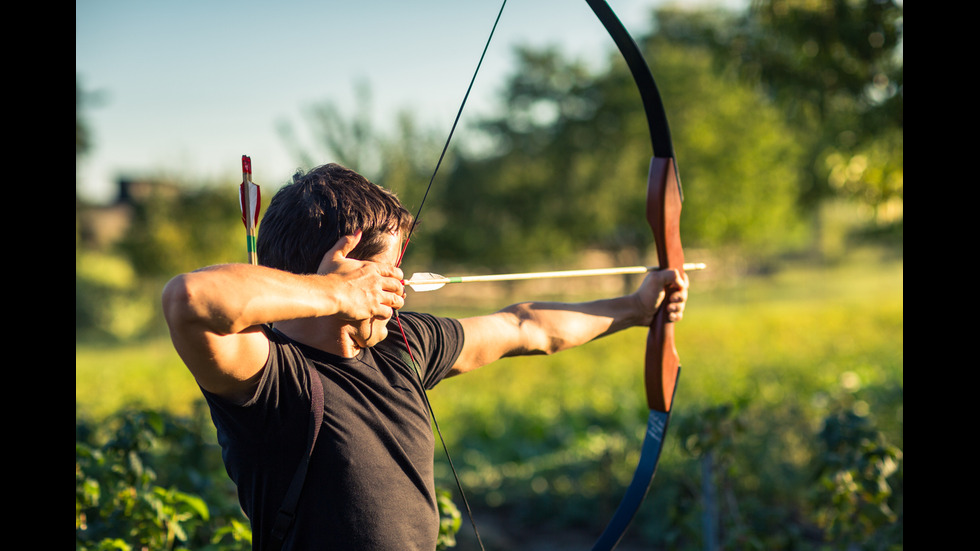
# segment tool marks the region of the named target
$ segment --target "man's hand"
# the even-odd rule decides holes
[[[665,299],[669,320],[673,322],[682,320],[688,294],[689,281],[686,272],[682,277],[679,271],[670,269],[651,272],[647,275],[640,287],[634,295],[637,299],[646,313],[646,318],[643,324],[648,326],[652,321],[654,315]]]
[[[337,314],[342,318],[349,320],[388,319],[393,315],[393,310],[402,308],[404,304],[403,272],[395,266],[381,262],[352,259],[346,257],[358,244],[362,235],[359,230],[355,235],[341,237],[335,246],[325,254],[318,268],[318,275],[335,276],[339,283],[335,286],[337,305]]]

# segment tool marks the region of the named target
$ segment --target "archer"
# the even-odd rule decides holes
[[[394,195],[344,167],[332,163],[297,176],[274,196],[258,232],[258,266],[235,264],[211,266],[173,278],[163,291],[163,306],[175,348],[203,391],[216,427],[226,469],[237,486],[241,505],[252,524],[254,549],[414,549],[429,551],[435,548],[439,521],[434,491],[433,464],[434,441],[424,394],[444,378],[469,372],[503,357],[555,353],[632,326],[647,326],[663,302],[671,321],[681,320],[687,300],[688,279],[675,269],[650,272],[635,293],[610,299],[576,304],[535,302],[515,304],[489,315],[457,320],[410,312],[399,313],[404,339],[392,315],[404,306],[403,273],[397,267],[400,247],[412,218]],[[310,440],[311,408],[320,384],[323,392],[320,424],[295,511],[283,527],[279,513]]]

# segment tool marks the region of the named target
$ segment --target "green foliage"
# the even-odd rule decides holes
[[[236,187],[230,185],[223,189],[205,186],[188,190],[167,180],[140,183],[140,194],[131,199],[128,209],[128,228],[122,239],[108,248],[81,242],[76,226],[76,333],[87,339],[129,340],[161,331],[163,327],[159,296],[165,281],[177,274],[213,264],[245,260],[244,232],[240,219]],[[87,206],[77,204],[78,214],[87,215]]]
[[[159,291],[139,278],[128,261],[120,256],[101,252],[81,250],[76,253],[76,291],[75,295],[76,333],[90,339],[126,339],[142,335],[160,313],[156,305],[157,301],[150,301],[147,295],[155,294]]]
[[[873,426],[871,419],[853,408],[842,407],[826,418],[819,437],[824,448],[817,461],[819,482],[815,492],[818,504],[817,521],[826,534],[827,540],[834,543],[859,542],[881,549],[887,542],[879,532],[898,523],[901,513],[893,510],[894,484],[901,486],[903,480],[902,451],[897,447],[888,443],[887,438]],[[900,529],[896,536],[902,536]]]
[[[437,501],[440,519],[439,535],[437,539],[436,551],[443,551],[449,548],[456,546],[456,534],[459,530],[461,526],[461,516],[460,512],[453,501],[450,492],[446,490],[437,489]]]
[[[99,421],[76,417],[76,549],[87,551],[119,549],[230,551],[250,549],[251,530],[241,511],[221,463],[209,417],[201,408],[191,418],[179,417],[158,411],[124,408]],[[440,526],[436,549],[443,550],[456,546],[455,536],[461,525],[461,516],[448,491],[437,489]]]
[[[824,158],[830,187],[836,192],[846,197],[856,198],[860,204],[869,206],[873,211],[872,216],[877,222],[886,223],[899,219],[902,214],[901,203],[904,196],[903,132],[900,128],[881,133],[872,140],[845,152],[835,149],[828,152]]]
[[[243,262],[246,258],[245,239],[236,186],[217,187],[203,186],[193,189],[168,186],[166,182],[158,182],[148,187],[148,195],[135,201],[131,227],[118,247],[120,254],[126,258],[140,277],[146,279],[168,279],[177,274],[220,262]],[[272,190],[265,188],[266,193]]]
[[[89,127],[83,115],[83,111],[86,101],[86,92],[84,91],[78,75],[76,75],[76,160],[80,156],[88,152],[92,145],[91,134]]]
[[[624,64],[617,60],[598,74],[589,74],[580,63],[563,59],[556,50],[519,50],[518,65],[504,93],[506,111],[499,117],[483,121],[481,128],[494,144],[492,151],[463,157],[430,201],[429,209],[439,210],[440,227],[426,227],[426,238],[434,240],[438,258],[516,268],[540,262],[575,259],[584,248],[599,248],[613,253],[626,262],[645,262],[653,247],[644,213],[647,172],[651,151],[645,116],[634,83]],[[734,247],[760,254],[800,245],[802,227],[795,208],[797,184],[794,162],[799,156],[796,138],[765,98],[732,78],[713,73],[708,49],[675,46],[661,40],[649,40],[644,45],[668,108],[686,194],[684,225],[685,241],[697,247]]]
[[[824,539],[838,549],[856,545],[869,549],[884,549],[902,545],[902,518],[892,508],[901,508],[901,449],[891,444],[866,411],[868,404],[846,382],[840,392],[846,399],[832,405],[818,432],[805,419],[791,420],[802,411],[783,410],[786,406],[753,404],[748,398],[705,408],[674,420],[675,436],[700,466],[700,473],[688,472],[688,476],[701,478],[700,492],[682,496],[674,505],[680,513],[675,522],[681,540],[702,541],[706,547],[732,549],[820,548]],[[770,479],[783,478],[791,483],[778,484],[760,478],[760,464],[784,472],[768,473]],[[722,536],[709,545],[702,539],[719,532]],[[786,470],[787,459],[803,467]],[[792,451],[784,445],[797,433]],[[779,424],[767,424],[765,418],[779,418]],[[794,494],[802,492],[807,499],[798,500]],[[887,403],[877,403],[879,409],[887,409]],[[857,376],[850,374],[843,378],[851,381]]]
[[[786,124],[781,113],[754,88],[735,79],[712,71],[710,53],[706,48],[680,47],[661,38],[650,40],[645,48],[661,87],[671,116],[671,126],[675,139],[680,173],[684,183],[685,197],[682,224],[686,247],[737,250],[756,259],[799,247],[807,236],[797,209],[797,196],[800,185],[797,167],[801,160],[800,136]]]
[[[635,84],[617,52],[608,65],[593,72],[554,49],[523,49],[516,51],[516,65],[502,93],[502,113],[479,122],[479,132],[459,133],[454,151],[464,151],[445,160],[433,194],[428,196],[419,235],[412,250],[412,260],[518,270],[538,263],[573,260],[586,248],[606,249],[627,263],[648,262],[653,249],[644,213],[647,173],[651,151],[645,116]],[[797,164],[801,158],[800,138],[770,101],[755,88],[714,70],[709,49],[702,45],[674,45],[655,36],[642,42],[667,106],[686,192],[684,226],[685,242],[698,247],[730,247],[759,256],[800,246],[806,236],[796,207],[799,187]],[[357,96],[363,100],[350,116],[330,102],[311,108],[309,122],[315,142],[332,157],[371,176],[373,180],[395,190],[409,206],[420,202],[439,153],[441,131],[422,131],[408,114],[399,119],[395,135],[381,134],[370,119],[369,94],[362,90]],[[283,132],[303,162],[311,164],[313,156],[297,140],[295,131],[287,125]]]
[[[852,198],[873,209],[873,224],[890,223],[900,214],[903,195],[903,121],[904,117],[903,12],[902,2],[873,0],[844,1],[832,0],[766,0],[752,3],[752,8],[736,16],[665,9],[658,13],[661,34],[671,40],[711,46],[721,67],[739,74],[744,81],[763,90],[782,108],[785,119],[797,128],[806,161],[799,165],[803,187],[799,190],[800,202],[812,213],[819,202],[833,195]]]
[[[683,366],[669,437],[655,483],[627,537],[640,547],[701,548],[705,541],[705,499],[709,489],[714,492],[718,543],[726,549],[821,549],[832,526],[823,522],[828,512],[816,496],[828,494],[814,473],[825,457],[820,428],[837,409],[838,396],[845,393],[878,433],[900,451],[902,438],[902,274],[900,265],[870,269],[866,261],[860,265],[820,271],[792,270],[705,291],[695,282],[691,305],[676,333]],[[568,530],[570,526],[583,527],[582,540],[597,533],[615,508],[635,469],[645,416],[641,367],[644,331],[636,330],[604,338],[583,348],[549,357],[509,359],[494,367],[443,382],[431,396],[452,450],[461,450],[455,459],[472,502],[501,516],[510,529]],[[838,548],[864,541],[901,543],[901,516],[889,522],[879,516],[870,539],[853,531],[834,538]],[[887,507],[900,508],[902,486],[891,480]],[[437,477],[452,477],[445,465],[438,463]]]
[[[372,116],[371,92],[365,83],[357,83],[356,90],[357,103],[352,109],[342,108],[329,100],[309,107],[304,121],[313,143],[303,143],[291,121],[281,121],[278,130],[304,170],[329,162],[335,162],[356,170],[370,180],[397,194],[406,207],[414,214],[424,195],[442,146],[444,129],[435,130],[421,127],[410,110],[402,111],[396,118],[390,135],[378,128]],[[432,258],[431,245],[425,242],[413,244],[413,256],[416,260]],[[430,211],[427,207],[425,219],[427,228],[440,218],[438,210]],[[453,158],[451,153],[447,158],[447,164]]]
[[[214,464],[214,443],[205,441],[201,420],[193,422],[150,411],[124,410],[98,424],[76,417],[76,550],[146,549],[169,550],[186,549],[219,550],[249,549],[251,536],[231,495],[221,493],[214,483],[220,475],[219,465]]]

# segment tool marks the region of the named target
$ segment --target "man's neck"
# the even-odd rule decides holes
[[[309,318],[276,322],[275,328],[296,342],[345,358],[353,358],[362,350],[351,337],[349,325],[332,318]]]

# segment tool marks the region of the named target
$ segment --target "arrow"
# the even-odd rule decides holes
[[[403,285],[410,287],[417,292],[423,292],[436,290],[449,283],[459,283],[503,281],[594,276],[605,275],[634,274],[641,274],[661,269],[658,267],[633,266],[625,267],[575,270],[523,273],[448,277],[428,272],[414,273],[409,280],[404,280]],[[682,266],[685,271],[706,269],[706,263],[687,263]]]
[[[250,157],[242,155],[242,163],[243,181],[240,186],[240,203],[242,211],[242,220],[246,229],[247,241],[247,251],[249,263],[257,266],[257,254],[256,231],[259,219],[259,213],[261,206],[260,187],[252,182],[251,165]]]

